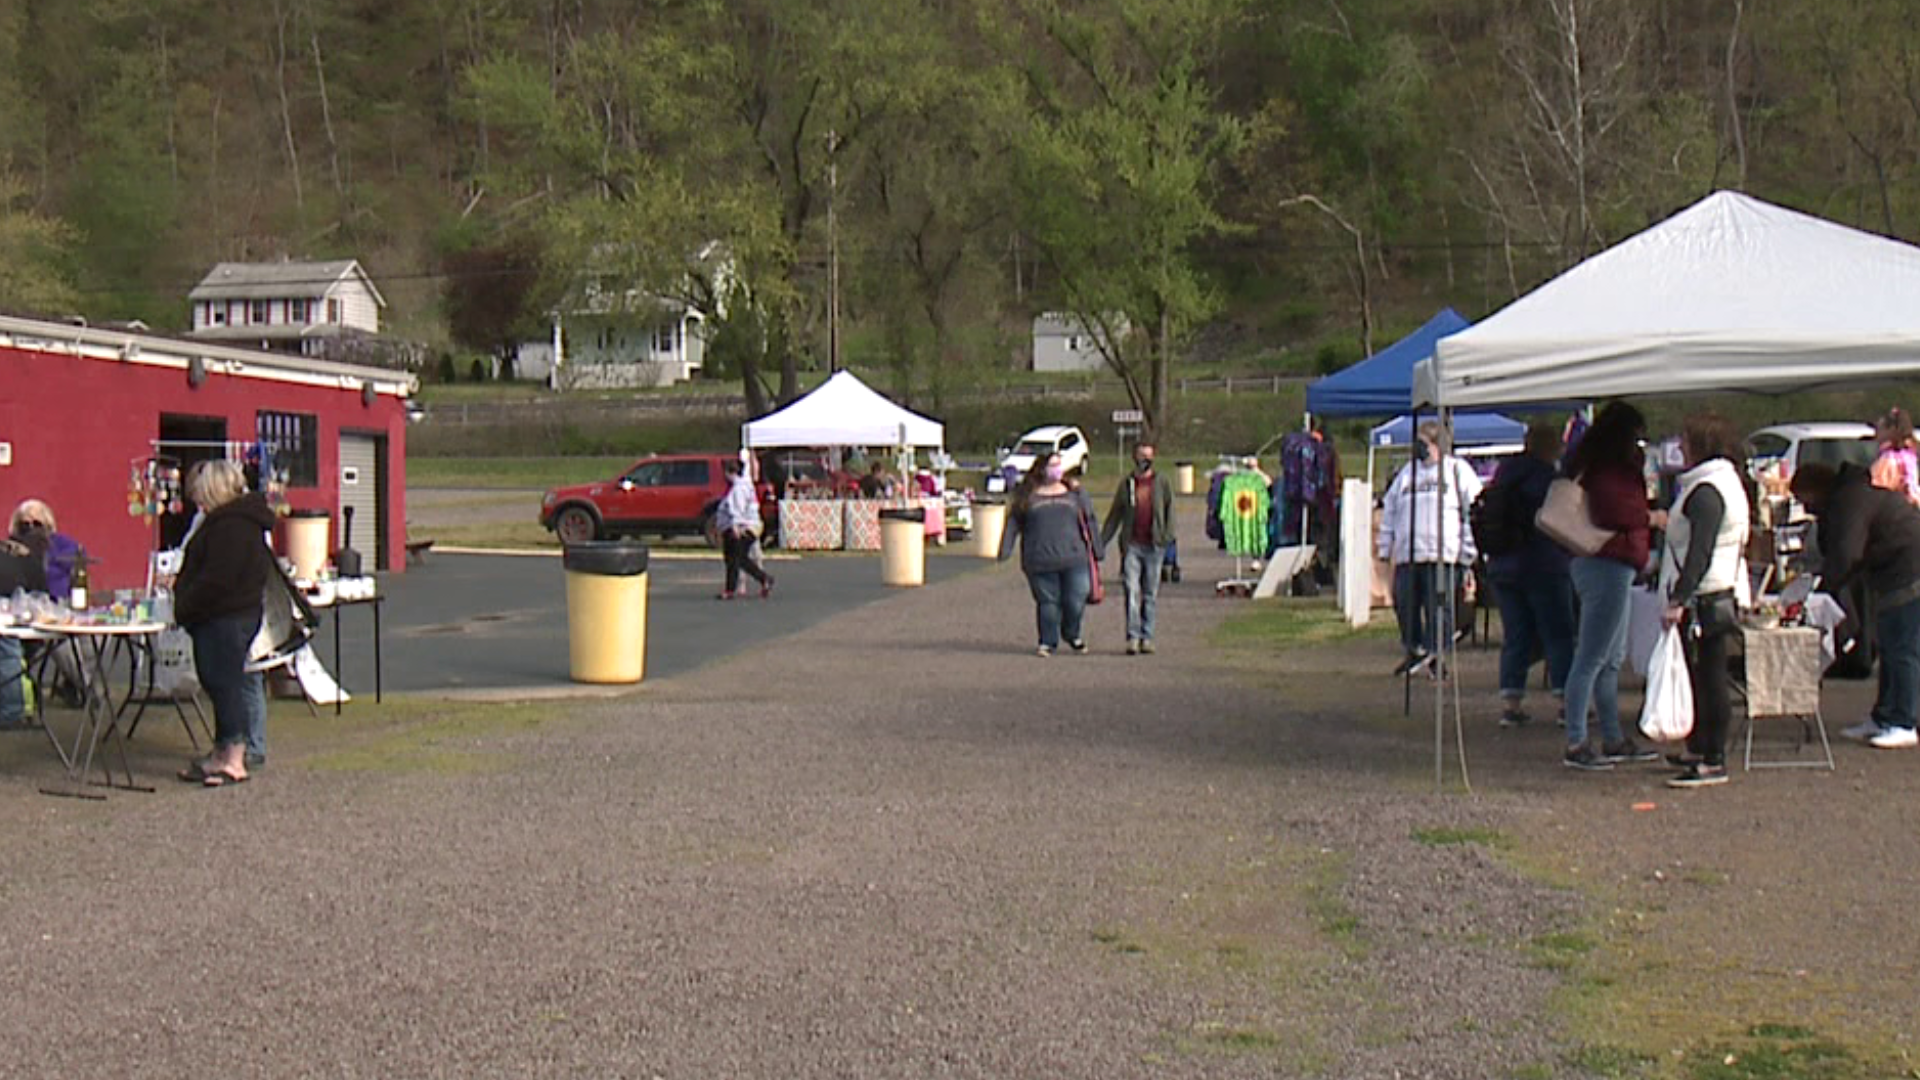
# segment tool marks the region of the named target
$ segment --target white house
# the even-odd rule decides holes
[[[192,337],[312,356],[325,354],[329,341],[345,337],[378,335],[381,311],[386,302],[356,259],[322,262],[218,263],[188,295],[192,305]]]
[[[567,307],[550,313],[550,334],[547,340],[521,343],[515,354],[514,374],[517,379],[540,380],[557,389],[612,389],[663,386],[694,379],[704,367],[706,313],[686,302],[633,289],[617,292],[600,281],[588,280]],[[726,296],[733,279],[732,261],[718,244],[709,244],[695,256],[692,275],[707,275],[709,287],[705,292],[717,298]]]
[[[1102,370],[1107,364],[1098,346],[1097,331],[1086,329],[1078,317],[1069,313],[1047,312],[1035,317],[1032,324],[1032,370],[1039,372],[1081,372]],[[1116,313],[1110,319],[1115,331],[1124,337],[1128,329],[1127,319]]]

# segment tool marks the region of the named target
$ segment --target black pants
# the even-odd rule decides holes
[[[730,531],[723,535],[723,553],[725,565],[725,592],[730,593],[737,591],[742,570],[765,587],[771,580],[751,554],[755,538],[751,533],[737,533]]]
[[[1728,651],[1733,629],[1726,628],[1715,634],[1696,637],[1690,632],[1685,633],[1694,703],[1694,726],[1687,740],[1688,751],[1714,766],[1724,766],[1726,746],[1731,720]]]

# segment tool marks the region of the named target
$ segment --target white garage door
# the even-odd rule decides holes
[[[382,517],[385,503],[385,479],[380,470],[379,440],[370,436],[342,433],[340,445],[340,504],[343,519],[346,508],[353,508],[350,544],[361,555],[363,568],[368,571],[385,568],[383,548],[379,541],[384,532]]]

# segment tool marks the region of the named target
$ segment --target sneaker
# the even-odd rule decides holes
[[[725,601],[735,599],[736,593],[732,591],[723,591],[715,596],[715,600]]]
[[[1152,655],[1156,650],[1155,645],[1151,639],[1142,639],[1139,644],[1139,652],[1144,655]]]
[[[1126,650],[1127,655],[1138,655],[1141,651],[1141,643],[1136,639],[1130,638],[1127,643]]]
[[[1409,674],[1431,660],[1430,654],[1423,650],[1419,650],[1406,655],[1400,663],[1393,669],[1393,674],[1397,676]]]
[[[1689,770],[1703,763],[1703,759],[1689,752],[1664,754],[1664,760],[1667,764],[1685,770]]]
[[[1913,727],[1898,727],[1890,726],[1883,729],[1879,734],[1868,740],[1870,746],[1880,749],[1893,749],[1914,748],[1920,745],[1920,735]]]
[[[1860,722],[1844,729],[1839,733],[1842,737],[1856,741],[1869,742],[1885,730],[1877,720],[1870,717]]]
[[[765,599],[769,598],[774,588],[775,581],[770,575],[760,588],[759,593],[760,598]]]
[[[1603,744],[1602,754],[1608,760],[1615,763],[1633,763],[1659,761],[1662,755],[1659,751],[1639,745],[1630,735],[1623,735],[1622,739],[1617,742]]]
[[[1508,708],[1503,711],[1498,724],[1504,728],[1515,728],[1524,726],[1532,721],[1531,716],[1523,710],[1516,708]]]
[[[1715,766],[1700,762],[1666,781],[1668,787],[1682,789],[1723,785],[1728,782],[1729,776],[1724,766]]]
[[[1046,645],[1039,645],[1037,651],[1037,655],[1041,658],[1050,658],[1054,653],[1054,647]]]
[[[1085,654],[1088,650],[1088,646],[1084,639],[1075,639],[1067,642],[1070,648],[1077,654]]]
[[[1585,771],[1611,771],[1614,767],[1614,763],[1596,752],[1590,744],[1582,744],[1568,748],[1563,758],[1563,765],[1569,768]]]

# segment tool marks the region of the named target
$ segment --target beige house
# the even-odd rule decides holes
[[[321,262],[218,263],[190,293],[192,324],[190,336],[242,346],[315,356],[327,354],[329,342],[343,338],[377,336],[380,329],[380,311],[387,303],[356,259]]]

